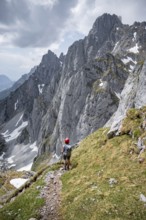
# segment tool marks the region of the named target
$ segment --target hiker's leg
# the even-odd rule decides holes
[[[69,157],[69,166],[71,166],[71,162]]]
[[[69,162],[67,158],[67,170],[69,170]]]
[[[64,167],[65,171],[67,167],[67,159],[65,154],[64,156]]]
[[[69,169],[68,168],[68,160],[66,158],[65,163],[65,170]]]
[[[69,170],[71,164],[70,161],[70,155],[67,159],[67,169]]]

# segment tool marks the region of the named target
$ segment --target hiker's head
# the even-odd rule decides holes
[[[69,138],[67,138],[64,140],[65,144],[69,144],[70,141]]]

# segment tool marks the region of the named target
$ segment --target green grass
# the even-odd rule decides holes
[[[10,184],[10,180],[15,178],[22,177],[24,174],[24,172],[11,171],[7,171],[3,173],[0,172],[0,197],[6,194],[7,193],[11,192],[16,188]]]
[[[61,165],[58,163],[59,164],[55,164],[49,167],[46,164],[46,168],[47,169],[43,168],[44,171],[43,174],[41,170],[38,171],[38,176],[36,173],[37,179],[37,180],[30,185],[28,189],[27,187],[25,190],[25,192],[19,193],[17,197],[12,201],[4,205],[4,207],[0,209],[0,220],[27,220],[30,218],[35,218],[39,219],[40,217],[39,212],[40,208],[44,205],[44,201],[45,202],[43,198],[40,198],[40,188],[43,188],[45,185],[44,178],[46,174],[50,171],[57,170],[59,169]],[[39,186],[39,189],[36,187]],[[39,178],[39,174],[40,172],[40,176]],[[43,165],[44,167],[44,162]]]
[[[146,189],[145,185],[146,181],[146,162],[140,164],[138,161],[138,156],[136,152],[136,148],[130,135],[125,134],[111,139],[106,139],[107,129],[100,129],[88,137],[82,142],[79,148],[73,151],[72,160],[72,165],[77,164],[77,166],[62,176],[63,187],[62,194],[62,213],[64,217],[64,220],[108,220],[112,219],[121,220],[146,220],[146,208],[143,202],[140,201],[140,195],[142,192],[146,197]],[[117,182],[111,186],[109,183],[110,178],[115,178]],[[131,149],[135,150],[131,153]]]
[[[43,154],[38,157],[37,157],[32,166],[32,170],[35,171],[37,171],[44,168],[49,161],[51,157],[51,154],[49,153],[45,153]]]
[[[43,186],[44,184],[42,179],[39,179],[38,181],[32,184],[29,188],[25,190],[25,193],[20,193],[22,194],[18,195],[14,201],[7,204],[1,209],[0,210],[0,219],[3,220],[27,220],[31,217],[37,218],[39,217],[39,213],[38,211],[41,206],[43,206],[44,202],[44,200],[43,198],[39,198],[40,190],[36,188],[38,186],[36,185]]]

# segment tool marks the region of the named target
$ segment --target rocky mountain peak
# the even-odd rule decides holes
[[[64,62],[65,56],[62,52],[59,57],[60,61],[63,62]]]
[[[94,23],[90,33],[94,34],[97,33],[99,34],[97,35],[103,34],[103,32],[106,33],[110,32],[113,27],[122,27],[123,24],[122,23],[120,17],[118,17],[118,16],[114,14],[112,15],[106,13],[102,15],[103,16],[98,17]]]
[[[50,50],[48,50],[48,53],[43,56],[42,59],[41,64],[43,64],[47,66],[50,65],[48,66],[55,65],[58,61],[59,63],[59,58]]]
[[[66,73],[67,72],[71,72],[75,71],[85,64],[85,62],[89,62],[99,56],[103,56],[107,51],[110,52],[114,48],[115,44],[120,37],[121,37],[121,33],[117,33],[118,29],[122,28],[123,26],[120,17],[119,17],[115,15],[105,14],[96,19],[96,20],[92,28],[87,37],[84,38],[75,42],[69,47],[68,52],[65,58]]]

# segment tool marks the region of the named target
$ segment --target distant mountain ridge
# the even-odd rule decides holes
[[[83,39],[75,42],[70,46],[66,55],[58,58],[54,53],[49,50],[47,54],[44,55],[40,64],[29,78],[7,97],[0,101],[0,112],[1,132],[6,139],[7,147],[6,158],[13,154],[16,168],[20,168],[22,164],[16,160],[16,154],[19,148],[28,147],[35,143],[38,148],[38,156],[46,152],[55,152],[59,155],[63,140],[66,136],[70,137],[72,143],[76,143],[97,129],[104,126],[111,118],[119,108],[119,102],[122,107],[118,110],[123,116],[125,111],[132,106],[137,106],[138,101],[138,97],[146,97],[144,82],[144,77],[146,70],[145,64],[146,56],[146,22],[136,22],[132,25],[126,25],[122,24],[121,19],[115,15],[105,14],[97,18],[92,28],[87,36]],[[146,104],[146,98],[141,98],[138,106]],[[116,120],[116,119],[108,123],[110,127]],[[25,164],[29,163],[26,159]],[[18,149],[16,153],[16,145]],[[15,136],[17,130],[17,135]]]
[[[14,91],[22,85],[29,77],[35,70],[36,68],[36,66],[32,68],[28,74],[25,74],[20,77],[20,79],[19,79],[15,82],[13,82],[12,86],[9,88],[5,89],[2,91],[0,91],[0,100],[1,100],[7,97],[7,95],[8,97],[10,93]]]
[[[9,79],[6,75],[0,75],[0,91],[10,88],[14,83],[13,81]]]

